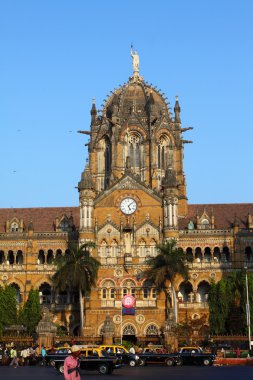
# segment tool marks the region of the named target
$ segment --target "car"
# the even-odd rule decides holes
[[[130,353],[124,346],[120,345],[100,345],[99,348],[106,351],[106,352],[114,355],[122,359],[121,360],[121,361],[123,364],[127,364],[133,367],[139,364],[139,356],[136,354]]]
[[[64,358],[70,354],[71,354],[71,347],[59,347],[59,348],[48,350],[46,355],[45,358],[46,365],[55,366],[55,360],[62,358]],[[40,361],[40,358],[42,362],[42,358],[40,354],[39,359]]]
[[[139,356],[139,364],[140,366],[144,366],[152,364],[162,364],[170,367],[173,366],[177,365],[181,365],[181,362],[179,361],[178,354],[170,353],[163,353],[153,352],[149,351],[151,352],[145,352],[138,354]]]
[[[89,349],[85,350],[81,350],[81,354],[79,360],[80,366],[80,370],[94,371],[95,370],[104,375],[113,373],[114,369],[122,367],[122,363],[120,363],[120,359],[114,356],[106,356],[96,350],[94,356],[94,351]],[[55,360],[55,369],[61,373],[64,373],[64,362],[65,358],[59,358]],[[104,356],[98,356],[102,354]]]
[[[208,366],[212,365],[214,361],[216,356],[214,354],[210,353],[203,352],[203,350],[199,347],[182,347],[178,352],[178,363],[183,364],[191,364]]]

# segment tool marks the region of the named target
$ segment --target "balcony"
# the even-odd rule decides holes
[[[150,307],[156,307],[156,300],[136,300],[136,307],[143,307],[141,308]]]
[[[202,309],[207,308],[208,310],[208,302],[178,302],[178,305],[179,309]]]
[[[109,308],[115,307],[115,300],[102,300],[101,305],[101,307],[111,307]]]
[[[7,271],[9,272],[16,271],[23,271],[25,269],[25,265],[23,264],[12,264],[2,263],[4,264],[0,264],[0,271],[5,271],[3,272]]]

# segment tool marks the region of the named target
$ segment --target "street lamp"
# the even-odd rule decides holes
[[[250,307],[249,302],[248,285],[248,280],[247,271],[247,267],[245,267],[246,275],[246,314],[247,320],[248,334],[249,350],[251,350],[251,335],[250,316]]]

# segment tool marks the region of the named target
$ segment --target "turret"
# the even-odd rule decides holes
[[[97,113],[95,102],[95,99],[92,99],[92,107],[90,112],[91,116],[91,125],[94,125],[96,121]]]
[[[78,184],[79,197],[80,211],[80,237],[84,239],[91,240],[93,239],[94,229],[94,200],[96,193],[95,194],[94,184],[90,170],[89,165],[87,164],[81,176],[81,180]]]
[[[181,123],[180,112],[181,111],[178,99],[178,96],[176,96],[176,100],[174,109],[175,117],[175,122],[177,123]]]
[[[172,168],[166,168],[165,176],[162,182],[162,185],[164,193],[163,205],[164,211],[163,215],[164,221],[164,238],[173,238],[177,237],[178,223],[178,185],[175,172]]]

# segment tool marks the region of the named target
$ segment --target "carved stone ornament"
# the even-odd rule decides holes
[[[215,279],[216,275],[213,271],[212,274],[211,272],[209,276],[211,279]]]
[[[136,316],[135,319],[138,324],[143,324],[145,322],[145,318],[144,315],[140,314]]]
[[[2,276],[2,280],[5,281],[7,281],[9,277],[8,276],[7,274],[3,274]]]
[[[121,315],[117,314],[118,315],[114,315],[113,320],[114,323],[116,324],[120,324],[121,323],[121,319],[122,319]]]
[[[114,272],[114,276],[117,277],[122,277],[123,275],[123,270],[121,269],[115,269]]]
[[[196,273],[192,273],[191,277],[192,277],[193,280],[196,280],[198,278],[198,274]]]

